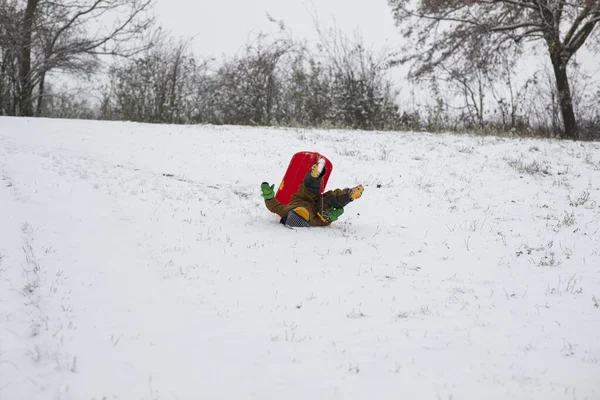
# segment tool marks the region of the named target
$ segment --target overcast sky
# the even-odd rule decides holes
[[[262,31],[267,32],[276,30],[276,26],[267,19],[267,13],[277,20],[282,20],[295,38],[315,38],[315,29],[311,13],[316,12],[323,27],[331,27],[335,22],[344,32],[351,33],[358,28],[367,44],[374,44],[376,49],[398,46],[400,39],[398,30],[394,25],[392,16],[386,0],[243,0],[157,0],[156,9],[157,17],[163,26],[171,32],[174,37],[188,38],[194,36],[193,47],[195,55],[206,57],[218,57],[224,54],[231,55],[239,51],[248,41],[249,35]]]
[[[267,18],[267,13],[274,19],[283,21],[295,39],[316,40],[316,33],[312,14],[317,14],[321,28],[329,28],[335,25],[349,35],[357,30],[363,38],[365,46],[372,45],[375,51],[399,49],[402,40],[393,19],[387,0],[157,0],[155,11],[160,24],[169,31],[173,37],[186,39],[193,37],[192,48],[195,55],[204,58],[213,57],[220,59],[222,55],[231,56],[240,51],[250,38],[261,32],[267,33],[276,31],[278,27]],[[600,57],[580,50],[578,58],[584,63],[586,71],[600,81]],[[548,63],[546,55],[542,50],[542,54],[525,63],[528,76],[540,66]],[[397,82],[404,80],[409,66],[404,66],[391,71]]]

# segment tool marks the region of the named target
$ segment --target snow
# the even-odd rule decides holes
[[[0,117],[0,399],[482,399],[600,399],[600,144],[516,139],[444,134],[331,131],[267,128],[149,125],[119,122],[77,121]],[[365,186],[364,194],[331,227],[288,230],[265,208],[259,189],[263,180],[278,185],[292,155],[298,151],[317,151],[327,156],[335,166],[327,188]]]

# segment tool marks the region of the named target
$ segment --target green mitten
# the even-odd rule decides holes
[[[273,198],[274,198],[274,184],[270,186],[267,182],[262,182],[261,187],[262,195],[265,200],[269,200]]]
[[[330,221],[334,222],[335,221],[344,213],[344,209],[342,208],[331,208],[326,214]]]

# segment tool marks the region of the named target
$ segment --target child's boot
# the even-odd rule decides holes
[[[349,189],[348,194],[351,200],[355,200],[361,197],[364,190],[363,186],[361,185],[356,186],[356,187]]]
[[[326,162],[324,158],[320,158],[316,163],[314,163],[311,169],[311,176],[314,178],[318,178],[325,174],[325,164]]]

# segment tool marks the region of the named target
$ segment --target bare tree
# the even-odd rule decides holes
[[[326,124],[331,116],[332,102],[332,83],[331,68],[322,60],[318,60],[306,49],[302,47],[289,62],[289,67],[281,69],[284,75],[280,80],[282,87],[282,104],[279,110],[279,121],[285,124],[302,125],[316,127]]]
[[[243,54],[225,62],[216,72],[215,83],[218,88],[213,100],[218,112],[220,123],[236,124],[269,125],[275,123],[280,103],[282,86],[278,69],[283,59],[293,48],[294,44],[287,40],[276,40],[272,42],[265,42],[262,35],[257,41],[247,46]]]
[[[417,76],[430,73],[454,54],[459,54],[465,68],[473,67],[478,63],[493,63],[500,59],[508,48],[522,48],[527,43],[538,40],[545,43],[553,69],[564,127],[564,138],[578,139],[578,129],[572,101],[572,95],[566,68],[573,56],[593,33],[600,19],[600,0],[406,0],[388,0],[397,23],[402,29],[402,34],[411,41],[406,50],[408,55],[399,57],[398,63],[413,62],[412,76]]]
[[[185,41],[177,44],[170,40],[166,40],[132,60],[128,59],[121,63],[114,63],[109,70],[110,87],[105,93],[102,108],[102,118],[120,118],[133,121],[159,123],[188,123],[192,114],[190,110],[194,107],[192,100],[196,78],[203,70],[203,64],[199,65],[194,57],[189,53],[188,45]]]
[[[357,34],[351,39],[344,35],[341,30],[334,28],[323,32],[315,19],[315,24],[319,37],[319,47],[325,64],[329,66],[329,73],[331,77],[330,91],[332,99],[332,119],[343,126],[367,130],[374,129],[388,129],[395,123],[398,116],[398,107],[395,100],[398,93],[392,85],[388,72],[389,63],[385,52],[377,53],[363,44],[361,37]]]
[[[524,94],[531,82],[528,79],[524,84],[520,85],[517,81],[513,61],[508,58],[504,58],[496,69],[499,76],[495,79],[489,78],[491,96],[494,100],[496,104],[496,110],[499,114],[500,121],[502,129],[511,128],[522,127],[523,123],[523,119],[519,117],[519,112],[522,108]]]
[[[442,72],[440,79],[446,82],[455,90],[457,95],[463,99],[464,106],[459,108],[461,112],[461,116],[465,126],[471,128],[475,127],[479,128],[483,128],[484,124],[484,116],[486,108],[485,95],[489,82],[485,69],[477,69],[468,75],[463,73],[461,69],[449,63],[448,66],[442,65]]]
[[[47,73],[54,70],[83,74],[90,74],[98,64],[98,57],[104,55],[127,57],[137,53],[150,44],[148,41],[143,42],[139,41],[148,31],[154,20],[148,15],[154,0],[27,0],[24,8],[18,3],[16,15],[18,21],[16,25],[17,33],[6,46],[17,50],[19,87],[17,115],[31,116],[42,109]]]
[[[19,88],[18,75],[18,49],[15,45],[18,41],[17,34],[18,30],[16,21],[19,14],[15,0],[0,0],[0,115],[15,115],[17,108],[17,100]]]

